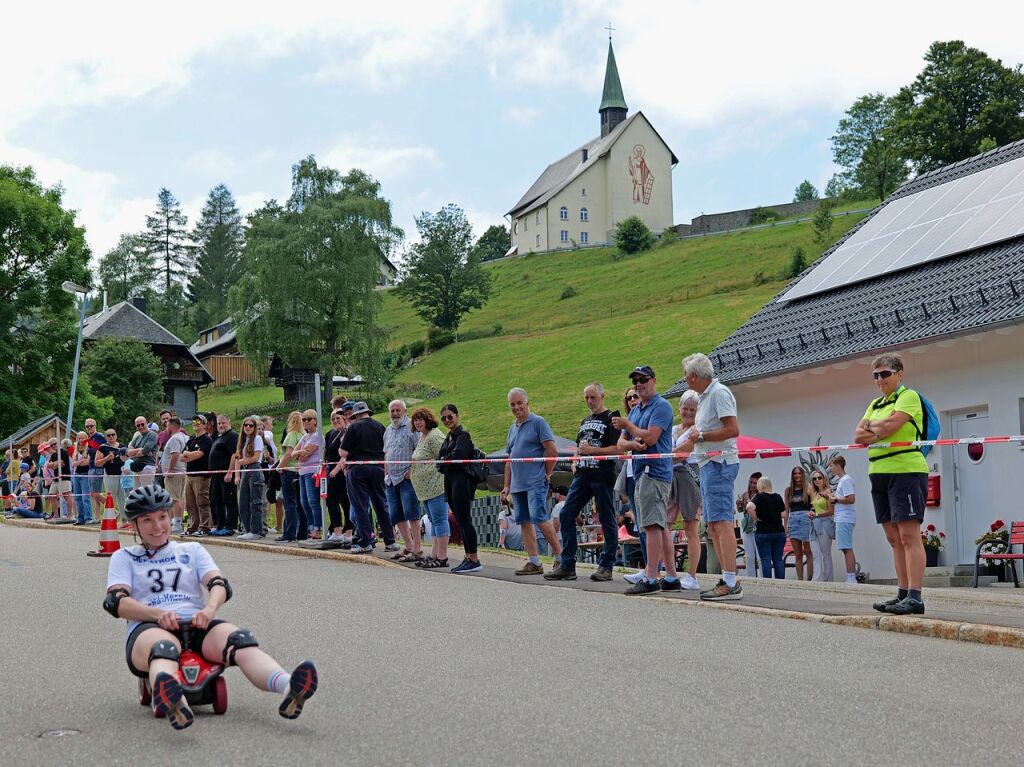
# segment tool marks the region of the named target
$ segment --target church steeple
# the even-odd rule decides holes
[[[626,119],[628,108],[625,102],[622,88],[618,72],[610,35],[611,29],[609,24],[609,40],[608,53],[602,100],[599,110],[601,121],[601,137],[607,136],[615,127]]]

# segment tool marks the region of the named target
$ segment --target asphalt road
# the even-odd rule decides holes
[[[253,629],[263,646],[289,668],[306,656],[315,659],[321,671],[320,691],[296,722],[279,719],[276,696],[251,688],[236,669],[229,671],[230,711],[222,718],[199,709],[193,728],[178,733],[139,706],[123,658],[124,626],[100,610],[107,562],[83,556],[94,542],[85,535],[0,526],[0,765],[118,764],[241,765],[297,764],[536,765],[696,764],[791,765],[899,763],[991,765],[994,754],[1020,762],[1020,697],[1024,687],[1022,651],[692,607],[676,603],[466,577],[462,578],[223,548],[210,550],[235,587],[235,597],[220,616]],[[41,732],[76,729],[80,734],[40,738]]]

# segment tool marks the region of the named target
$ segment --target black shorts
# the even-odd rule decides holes
[[[132,655],[135,642],[142,633],[148,630],[161,627],[155,622],[142,622],[129,634],[126,644],[126,661],[129,669],[133,675],[142,678],[148,677],[148,673],[140,671],[132,664]],[[182,649],[190,649],[201,654],[202,644],[209,630],[225,621],[218,619],[210,620],[208,630],[190,629],[190,646],[186,648],[182,642]],[[169,632],[182,641],[182,635],[180,631]]]
[[[266,485],[266,498],[269,503],[275,503],[278,491],[281,489],[281,474],[275,470],[265,470],[264,474]]]
[[[915,521],[919,523],[923,521],[927,493],[928,473],[902,473],[900,474],[870,474],[871,492],[877,523],[882,524],[894,522]]]

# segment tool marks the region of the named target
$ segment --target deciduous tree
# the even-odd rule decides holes
[[[74,297],[61,289],[62,282],[69,280],[89,287],[91,278],[88,267],[89,253],[84,240],[84,230],[75,223],[75,213],[63,208],[61,187],[43,188],[32,169],[0,166],[0,362],[0,434],[12,432],[33,418],[52,412],[66,412],[68,385],[71,379],[78,325],[78,317]]]
[[[880,92],[863,96],[856,100],[840,121],[836,133],[831,138],[834,161],[845,169],[841,175],[846,186],[858,188],[863,195],[880,199],[884,199],[907,178],[908,171],[907,162],[893,133],[895,106],[893,100]]]
[[[925,65],[912,84],[901,89],[894,98],[894,132],[917,171],[923,172],[973,156],[983,150],[983,140],[990,139],[997,147],[1024,137],[1024,76],[1020,63],[1012,68],[959,40],[933,42],[925,56]]]
[[[473,247],[472,230],[463,210],[454,204],[448,204],[435,214],[424,212],[415,219],[421,240],[410,247],[406,263],[406,273],[397,290],[400,295],[412,304],[417,314],[430,326],[456,333],[463,317],[470,311],[484,306],[490,294],[490,275],[480,267],[479,251]]]
[[[83,354],[82,373],[95,396],[112,398],[112,423],[108,422],[103,426],[115,426],[120,435],[129,435],[133,433],[133,419],[141,414],[152,415],[163,400],[163,369],[160,361],[144,343],[135,340],[120,338],[105,338],[91,344]]]
[[[502,225],[490,225],[476,242],[474,246],[479,261],[484,262],[502,258],[509,249],[511,241],[509,227]]]
[[[805,179],[797,186],[795,190],[793,202],[803,202],[813,200],[819,197],[818,191],[810,181]]]
[[[249,216],[244,249],[246,268],[240,280],[229,292],[229,306],[242,351],[261,367],[276,353],[286,366],[319,369],[329,397],[330,383],[336,370],[373,376],[378,371],[376,360],[383,355],[384,336],[375,323],[380,300],[374,288],[380,257],[390,254],[403,233],[394,225],[390,203],[381,196],[380,184],[361,170],[353,170],[343,176],[334,169],[319,166],[311,155],[292,167],[292,194],[285,207],[272,200]]]

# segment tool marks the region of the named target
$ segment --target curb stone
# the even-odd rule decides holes
[[[908,616],[868,615],[837,616],[745,605],[731,602],[711,602],[655,596],[646,596],[643,601],[656,601],[692,607],[716,609],[748,614],[858,628],[879,630],[968,643],[1024,649],[1024,629]],[[281,554],[312,559],[323,559],[378,566],[412,573],[410,568],[379,557],[346,553],[338,550],[321,550],[245,542],[228,539],[202,538],[202,544]],[[64,529],[74,532],[97,533],[96,528],[49,524],[23,519],[5,519],[2,524],[14,527],[42,530]],[[604,596],[626,596],[607,592],[592,592]],[[175,535],[175,540],[191,540]]]

